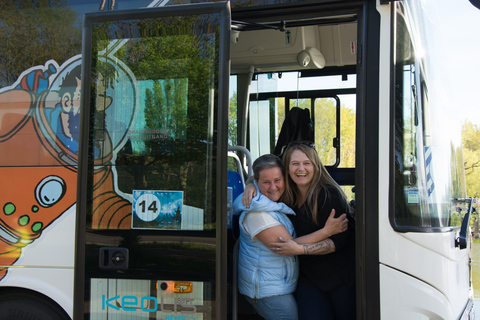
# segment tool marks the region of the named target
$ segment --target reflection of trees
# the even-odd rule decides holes
[[[146,91],[146,99],[140,103],[145,105],[145,130],[155,131],[157,136],[151,139],[145,139],[145,151],[142,155],[136,154],[121,155],[117,159],[117,164],[121,163],[129,166],[132,178],[129,192],[133,189],[164,190],[183,190],[185,204],[201,208],[207,208],[206,199],[212,199],[213,195],[206,195],[212,188],[211,183],[215,181],[214,176],[208,176],[207,172],[214,173],[215,150],[211,150],[214,137],[208,135],[212,117],[210,108],[211,102],[211,90],[214,86],[217,70],[215,60],[217,53],[214,47],[216,39],[211,33],[215,30],[210,23],[205,23],[206,27],[200,30],[198,19],[205,20],[205,16],[195,17],[184,16],[141,20],[143,21],[122,21],[116,28],[110,26],[110,30],[127,30],[130,35],[138,37],[128,41],[116,54],[132,71],[138,80],[153,82],[153,88]],[[206,30],[209,26],[213,30]]]
[[[451,182],[452,198],[463,198],[467,196],[466,183],[465,176],[463,155],[461,146],[455,146],[451,141],[451,162],[450,160],[451,166]]]
[[[238,110],[237,105],[237,92],[235,91],[229,101],[228,134],[228,142],[229,146],[233,146],[237,145],[238,141],[237,122],[237,114]]]
[[[466,178],[467,193],[469,197],[480,197],[480,129],[478,125],[475,125],[468,121],[463,124],[462,133],[464,163]]]
[[[82,42],[80,24],[74,11],[66,5],[64,0],[39,0],[37,1],[24,1],[20,3],[16,1],[2,1],[0,13],[0,36],[2,40],[0,48],[0,63],[2,67],[0,71],[0,88],[13,83],[23,71],[33,66],[42,65],[48,60],[53,59],[60,65],[69,58],[81,52]]]
[[[403,4],[397,4],[397,15],[395,56],[396,60],[395,67],[395,124],[395,214],[397,226],[414,226],[429,227],[438,226],[438,220],[429,209],[426,188],[424,178],[419,185],[417,168],[419,157],[418,152],[425,153],[421,133],[422,129],[418,122],[418,113],[415,97],[412,91],[415,84],[412,79],[415,74],[415,57],[412,44],[403,11]],[[418,199],[409,201],[409,193]]]

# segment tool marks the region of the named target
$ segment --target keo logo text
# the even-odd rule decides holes
[[[102,310],[106,310],[107,306],[116,310],[131,311],[135,311],[140,310],[144,312],[152,312],[161,311],[167,313],[171,312],[176,313],[178,312],[186,314],[192,314],[197,311],[196,306],[191,303],[195,300],[194,299],[188,298],[183,298],[175,299],[173,305],[168,303],[168,307],[164,304],[163,297],[160,300],[160,305],[156,297],[146,296],[140,298],[135,296],[122,296],[118,295],[107,299],[105,295],[102,295]],[[165,319],[172,320],[196,320],[196,317],[174,316],[166,316]]]

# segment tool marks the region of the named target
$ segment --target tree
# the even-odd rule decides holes
[[[0,36],[2,40],[0,51],[0,88],[10,85],[15,81],[24,70],[37,65],[44,65],[46,61],[53,59],[60,65],[69,58],[81,52],[82,45],[81,24],[75,11],[65,5],[63,1],[40,1],[0,1]]]
[[[314,124],[316,149],[324,165],[334,165],[336,157],[336,150],[333,146],[333,141],[336,136],[336,123],[337,119],[336,112],[336,100],[331,98],[322,98],[315,100]],[[340,163],[339,167],[355,167],[355,111],[341,105],[340,110]],[[297,106],[304,109],[310,109],[311,104],[310,99],[299,99],[290,101],[292,107]],[[279,119],[281,118],[279,114]]]
[[[237,145],[238,141],[237,136],[238,136],[237,129],[238,128],[237,123],[237,92],[235,91],[229,101],[229,107],[228,128],[228,144],[231,146]]]
[[[336,164],[336,150],[333,146],[333,142],[336,137],[336,100],[329,98],[322,98],[320,99],[316,99],[315,104],[315,123],[314,123],[316,147],[323,164],[327,166]]]
[[[342,105],[341,108],[341,128],[340,133],[341,155],[341,160],[340,167],[355,167],[355,154],[356,150],[355,146],[356,142],[355,136],[356,128],[356,112],[353,110]]]
[[[462,132],[463,150],[465,171],[466,177],[467,193],[469,197],[480,197],[480,128],[468,121],[463,124]]]

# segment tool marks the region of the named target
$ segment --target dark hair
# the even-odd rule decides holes
[[[285,176],[285,168],[281,160],[278,156],[271,154],[266,154],[261,156],[255,160],[252,166],[252,168],[254,172],[254,178],[257,182],[261,171],[265,169],[278,167],[281,171],[282,175]]]
[[[81,65],[78,65],[71,70],[67,73],[59,87],[59,95],[60,99],[65,93],[69,93],[73,95],[73,94],[76,90],[78,86],[77,79],[81,79]]]

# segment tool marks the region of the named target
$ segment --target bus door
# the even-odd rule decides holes
[[[227,2],[85,14],[84,26],[82,79],[71,85],[81,84],[82,105],[73,115],[81,118],[80,127],[82,137],[80,143],[77,217],[77,241],[74,310],[74,319],[226,319],[226,278],[227,146],[226,138],[229,68],[230,7]],[[71,123],[68,128],[72,131],[80,129]]]

